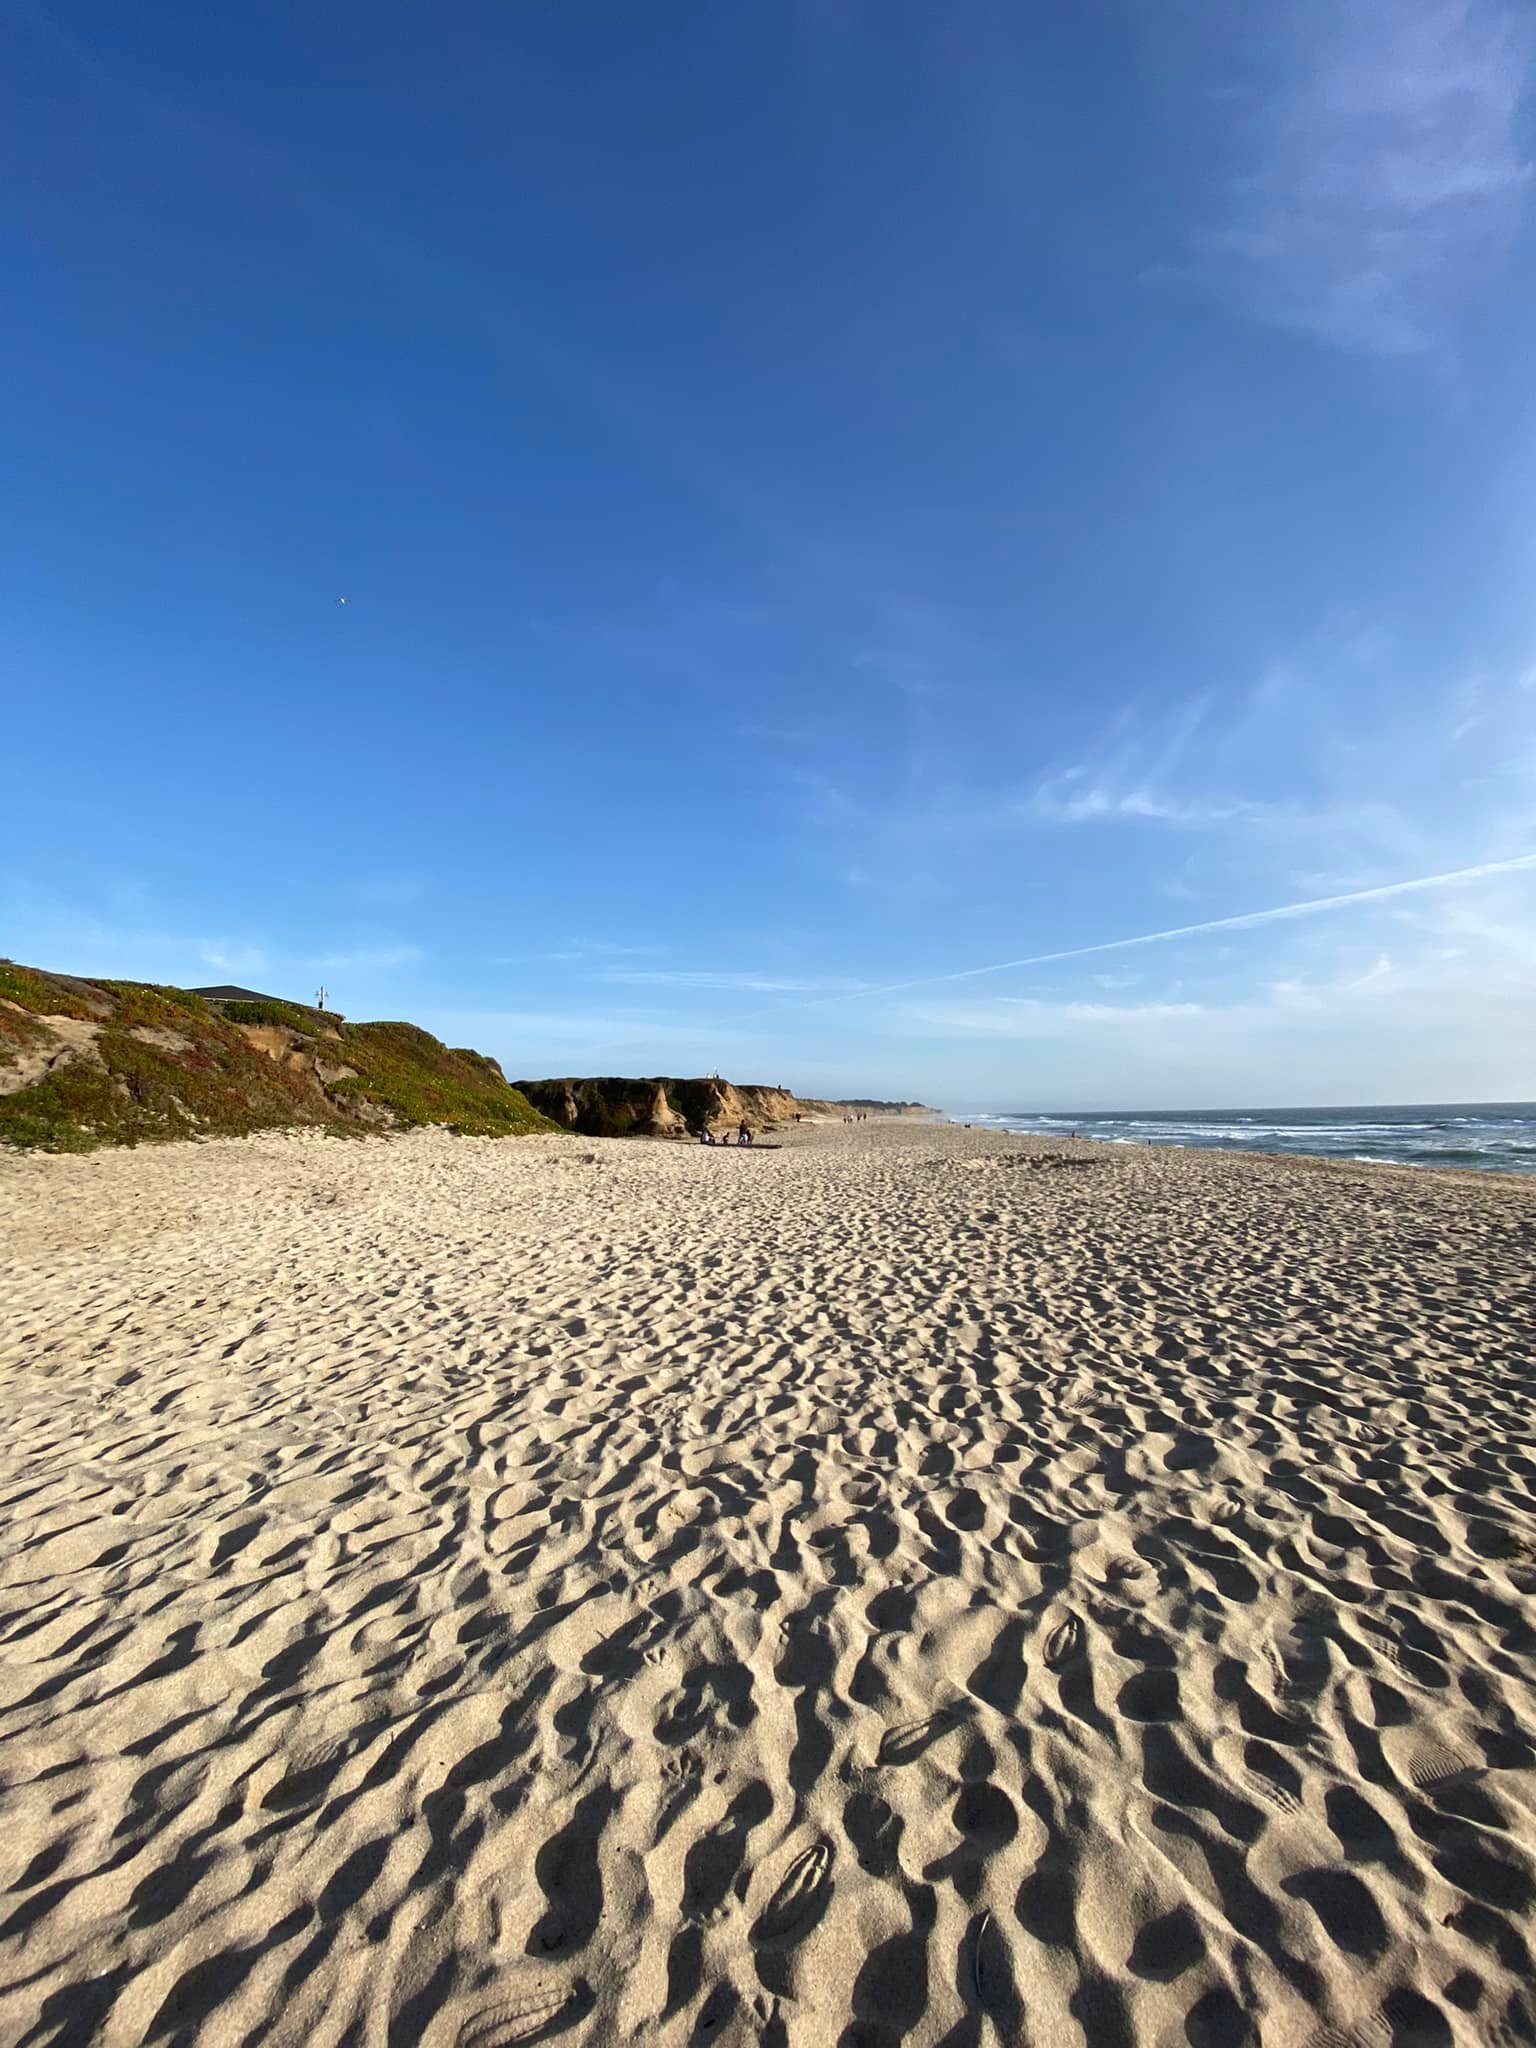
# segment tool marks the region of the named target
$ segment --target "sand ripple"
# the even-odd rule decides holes
[[[14,1251],[0,1354],[0,2039],[29,2044],[510,2048],[519,2043],[1030,2044],[1511,2044],[1536,2040],[1530,1934],[1536,1890],[1535,1512],[1536,1187],[1228,1156],[1084,1149],[1092,1168],[1012,1170],[1070,1150],[979,1133],[877,1124],[812,1132],[754,1158],[651,1145],[297,1137],[0,1164],[0,1222]]]

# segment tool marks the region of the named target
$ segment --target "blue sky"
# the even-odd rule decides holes
[[[1536,858],[1536,766],[1535,17],[1499,0],[1090,1],[1060,10],[984,0],[785,0],[756,7],[273,1],[259,8],[18,0],[0,15],[3,511],[0,593],[9,767],[0,819],[0,951],[63,970],[332,994],[350,1016],[405,1016],[497,1054],[512,1073],[694,1071],[983,1107],[1103,1108],[1536,1096]]]

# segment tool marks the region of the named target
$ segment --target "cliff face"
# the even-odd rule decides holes
[[[58,1150],[309,1125],[352,1133],[438,1122],[475,1135],[512,1135],[551,1128],[484,1054],[450,1048],[408,1023],[351,1024],[271,1000],[211,1004],[191,991],[116,981],[88,982],[0,962],[0,1142]]]
[[[518,1082],[518,1088],[538,1111],[563,1128],[588,1136],[687,1135],[686,1119],[671,1106],[665,1081],[605,1077],[585,1079],[571,1078]]]
[[[736,1128],[744,1119],[755,1132],[789,1120],[797,1113],[829,1113],[829,1104],[802,1101],[781,1088],[733,1084],[716,1079],[598,1077],[519,1081],[516,1086],[538,1110],[564,1128],[588,1136],[634,1136],[691,1137],[706,1128],[715,1131]]]

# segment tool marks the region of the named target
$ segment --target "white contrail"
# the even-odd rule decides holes
[[[1213,932],[1249,928],[1426,890],[1450,886],[1487,877],[1536,868],[1536,852],[1433,875],[1164,930],[1033,955],[946,973],[929,975],[858,991],[863,996],[887,995],[913,989],[1170,941]]]

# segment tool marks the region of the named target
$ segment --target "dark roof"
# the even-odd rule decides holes
[[[217,985],[195,988],[190,991],[208,1000],[221,1001],[256,1001],[269,1002],[285,1000],[233,985]]]
[[[323,1010],[316,1005],[275,997],[234,985],[225,984],[199,988],[189,991],[216,1005],[239,1003],[280,1004],[285,1009],[310,1017],[327,1027],[345,1022],[344,1014],[328,1007]]]

